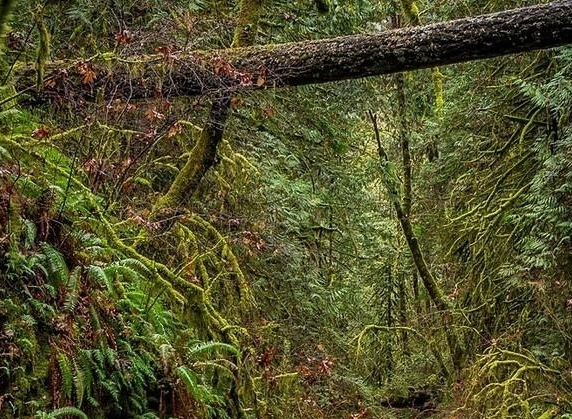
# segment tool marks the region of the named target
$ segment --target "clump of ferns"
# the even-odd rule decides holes
[[[124,412],[128,415],[142,414],[148,411],[148,390],[156,381],[153,366],[153,356],[149,353],[134,349],[132,344],[125,340],[119,339],[112,345],[103,340],[93,346],[89,345],[83,348],[57,349],[55,357],[55,367],[52,381],[55,387],[52,398],[55,405],[70,404],[83,409],[87,412],[102,416],[112,413]]]
[[[540,418],[552,418],[560,411],[570,411],[572,405],[565,400],[570,400],[570,387],[563,378],[562,372],[548,367],[528,352],[518,352],[502,349],[493,344],[485,352],[475,363],[470,366],[466,383],[463,394],[464,405],[456,410],[467,418],[531,419]]]
[[[91,195],[72,174],[72,163],[55,149],[24,148],[1,137],[0,148],[7,140],[13,154],[19,154],[23,168],[30,162],[40,161],[45,166],[47,187],[37,184],[38,178],[21,173],[8,173],[14,191],[8,198],[10,204],[0,216],[10,221],[9,240],[2,255],[2,268],[14,281],[27,282],[25,287],[14,287],[6,291],[18,295],[13,304],[18,306],[28,293],[32,296],[22,312],[32,311],[29,321],[32,338],[42,337],[47,353],[41,353],[43,385],[48,384],[53,410],[49,417],[65,415],[65,407],[74,406],[92,417],[104,417],[113,412],[130,416],[149,414],[148,401],[160,398],[161,389],[165,382],[173,383],[172,394],[193,402],[200,414],[186,413],[202,417],[224,417],[225,398],[235,379],[237,350],[222,343],[211,343],[197,347],[194,341],[197,331],[179,320],[179,312],[172,307],[166,291],[148,278],[157,275],[150,260],[145,258],[140,261],[137,254],[109,232],[113,246],[93,233],[115,227],[93,216],[91,206],[96,204],[97,198]],[[229,248],[217,248],[217,260],[224,259],[242,284],[244,279]],[[22,386],[21,399],[25,399],[28,386]],[[178,403],[171,411],[181,410],[185,403]],[[40,202],[41,212],[29,210]],[[209,348],[218,355],[209,358]],[[39,346],[30,338],[31,346]],[[41,406],[39,414],[48,410]]]
[[[79,407],[86,404],[94,411],[103,409],[99,406],[101,400],[110,399],[109,409],[126,410],[144,414],[149,384],[154,382],[153,364],[155,356],[143,350],[132,350],[139,344],[121,336],[128,327],[112,301],[127,298],[123,283],[141,285],[148,272],[137,260],[124,258],[109,262],[98,261],[97,255],[109,253],[104,244],[89,235],[82,237],[90,244],[82,249],[94,264],[71,266],[62,252],[51,244],[38,241],[35,224],[17,214],[12,216],[10,235],[15,237],[4,257],[3,270],[6,283],[1,292],[14,299],[6,299],[1,311],[10,317],[2,331],[6,338],[7,353],[13,353],[12,362],[22,360],[19,366],[9,365],[0,379],[9,388],[20,388],[19,397],[26,399],[25,392],[31,389],[25,378],[45,354],[38,353],[38,339],[49,340],[54,355],[51,367],[39,374],[52,383],[51,395],[54,407],[72,403]]]
[[[84,282],[95,282],[86,289],[80,290],[73,280],[68,282],[70,290],[62,311],[68,311],[70,315],[61,320],[70,324],[54,341],[52,348],[53,354],[52,369],[52,401],[55,407],[70,404],[86,410],[86,412],[103,416],[112,412],[128,412],[133,415],[146,413],[147,409],[148,390],[156,382],[154,364],[156,356],[145,348],[144,342],[148,336],[132,334],[129,326],[130,312],[122,313],[120,309],[115,308],[114,298],[119,298],[124,289],[116,277],[124,271],[120,262],[105,267],[91,266],[86,268]]]
[[[170,311],[165,308],[159,294],[154,296],[143,289],[145,267],[134,259],[123,259],[104,266],[91,265],[85,269],[88,281],[93,281],[89,307],[83,307],[74,281],[69,281],[70,287],[66,307],[73,307],[74,313],[83,313],[87,308],[89,320],[79,327],[91,341],[85,348],[78,341],[72,348],[59,348],[56,356],[58,381],[62,396],[60,402],[82,407],[85,403],[92,409],[101,409],[99,402],[102,398],[108,401],[106,409],[143,414],[147,408],[149,392],[156,392],[161,406],[169,406],[168,412],[190,413],[187,406],[194,406],[195,410],[204,412],[200,417],[211,417],[216,413],[221,417],[224,405],[223,394],[234,378],[236,364],[217,354],[227,353],[237,357],[238,351],[233,346],[214,342],[203,344],[187,343],[193,331],[182,332],[185,328]],[[218,355],[213,359],[208,358],[213,354]],[[107,304],[117,300],[117,304]]]
[[[225,403],[224,395],[228,393],[235,379],[239,367],[230,359],[240,359],[240,352],[235,346],[219,342],[210,342],[190,341],[180,363],[175,370],[177,380],[178,394],[185,393],[201,407],[202,412],[201,417],[207,418],[218,417],[227,417],[224,407]]]

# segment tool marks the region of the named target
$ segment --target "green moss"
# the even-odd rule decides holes
[[[39,90],[42,86],[44,78],[45,68],[46,63],[49,57],[50,51],[50,35],[46,26],[42,8],[36,15],[35,19],[38,30],[39,36],[39,45],[36,60],[36,70],[37,74],[36,81],[36,88]]]
[[[254,44],[258,29],[258,22],[260,17],[263,0],[241,0],[233,38],[232,47],[234,48],[248,46]]]

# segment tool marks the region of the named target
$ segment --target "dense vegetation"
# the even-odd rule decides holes
[[[71,58],[82,75],[82,88],[89,90],[99,76],[90,61],[112,57],[136,68],[141,57],[154,53],[167,62],[181,52],[306,40],[436,22],[534,4],[526,1],[500,1],[257,0],[225,1],[201,0],[78,0],[71,2],[0,1],[3,40],[0,99],[0,418],[402,418],[572,418],[572,51],[569,47],[375,78],[219,96],[182,97],[157,91],[144,100],[105,97],[94,88],[89,101],[75,94],[41,96],[42,89],[62,80],[45,74],[48,64]],[[37,83],[26,90],[16,90],[32,68]]]

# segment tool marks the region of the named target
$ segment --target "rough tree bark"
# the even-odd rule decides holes
[[[173,53],[135,59],[127,61],[105,54],[87,63],[97,77],[92,83],[85,83],[86,63],[55,62],[46,66],[43,96],[65,97],[69,101],[76,97],[91,99],[99,94],[108,99],[119,97],[138,99],[143,97],[210,94],[222,90],[260,89],[284,86],[293,86],[386,74],[456,63],[563,45],[572,42],[572,0],[565,0],[492,14],[423,26],[399,29],[376,34],[347,36],[324,40],[188,53]],[[17,83],[19,90],[33,91],[34,81],[33,70],[27,69]]]

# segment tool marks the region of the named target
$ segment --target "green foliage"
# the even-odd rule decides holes
[[[76,178],[74,163],[53,147],[41,146],[39,152],[3,137],[9,159],[2,162],[8,180],[0,188],[2,198],[0,216],[10,229],[1,232],[10,240],[0,241],[1,315],[0,348],[5,355],[0,373],[0,390],[14,396],[15,404],[1,406],[3,417],[20,417],[28,415],[45,418],[68,417],[88,417],[101,418],[121,414],[130,417],[156,417],[160,415],[193,415],[198,418],[226,417],[229,394],[238,374],[235,359],[241,354],[234,340],[229,343],[211,341],[202,343],[198,337],[218,330],[196,331],[195,326],[183,323],[184,313],[154,281],[158,277],[156,265],[161,266],[168,279],[188,284],[159,262],[151,261],[117,238],[123,231],[111,227],[110,218],[97,218],[93,214],[101,214],[100,200],[85,187],[80,174]],[[196,387],[192,387],[180,377],[185,368],[197,377]],[[38,160],[47,168],[44,175],[29,175]],[[225,321],[211,308],[210,316],[218,321]],[[20,165],[20,174],[10,170],[16,162]],[[21,402],[31,398],[39,400],[31,404]],[[230,258],[230,250],[224,256]]]
[[[190,345],[187,355],[192,358],[208,355],[214,354],[222,351],[230,354],[236,356],[240,356],[239,350],[235,347],[231,345],[219,342],[198,342],[198,343]]]
[[[0,366],[0,417],[248,418],[253,417],[401,417],[404,413],[380,408],[379,399],[410,395],[412,388],[439,393],[466,417],[541,418],[570,416],[572,343],[570,314],[572,131],[570,127],[572,51],[560,50],[443,68],[441,75],[427,71],[404,74],[405,106],[396,104],[394,77],[244,94],[232,99],[232,111],[213,166],[184,210],[161,228],[148,213],[180,170],[199,135],[208,107],[172,96],[150,96],[136,103],[120,97],[105,103],[95,91],[93,104],[73,96],[51,98],[31,113],[18,108],[11,86],[1,88],[0,133]],[[3,59],[17,70],[36,60],[39,85],[49,56],[84,60],[97,54],[135,63],[138,57],[159,51],[168,66],[177,62],[182,51],[230,46],[238,2],[82,0],[71,2],[46,1],[40,13],[36,2],[19,2]],[[397,23],[400,2],[283,0],[264,3],[257,40],[270,43],[382,30]],[[394,214],[394,203],[404,199],[404,179],[399,138],[406,131],[412,156],[413,205],[409,216],[428,265],[453,309],[446,324],[421,284]],[[516,6],[515,2],[418,2],[414,4],[427,23]],[[445,326],[459,332],[466,339],[466,364],[451,375]],[[380,167],[368,114],[370,110],[379,114],[380,141],[389,159]],[[22,91],[22,104],[38,105]],[[5,23],[6,9],[0,9],[0,24]]]
[[[90,419],[84,412],[79,409],[72,406],[68,406],[66,407],[58,408],[48,413],[42,412],[38,412],[34,417],[37,419],[54,419],[62,417],[73,417],[81,419]]]
[[[56,249],[48,244],[44,243],[41,246],[41,251],[45,258],[46,269],[49,281],[53,281],[53,285],[57,287],[68,282],[70,278],[68,267],[62,254]]]
[[[465,402],[460,410],[468,417],[515,418],[535,418],[542,417],[544,412],[551,412],[543,417],[553,417],[558,411],[558,382],[561,378],[560,372],[549,368],[527,353],[518,353],[491,347],[471,368]]]

